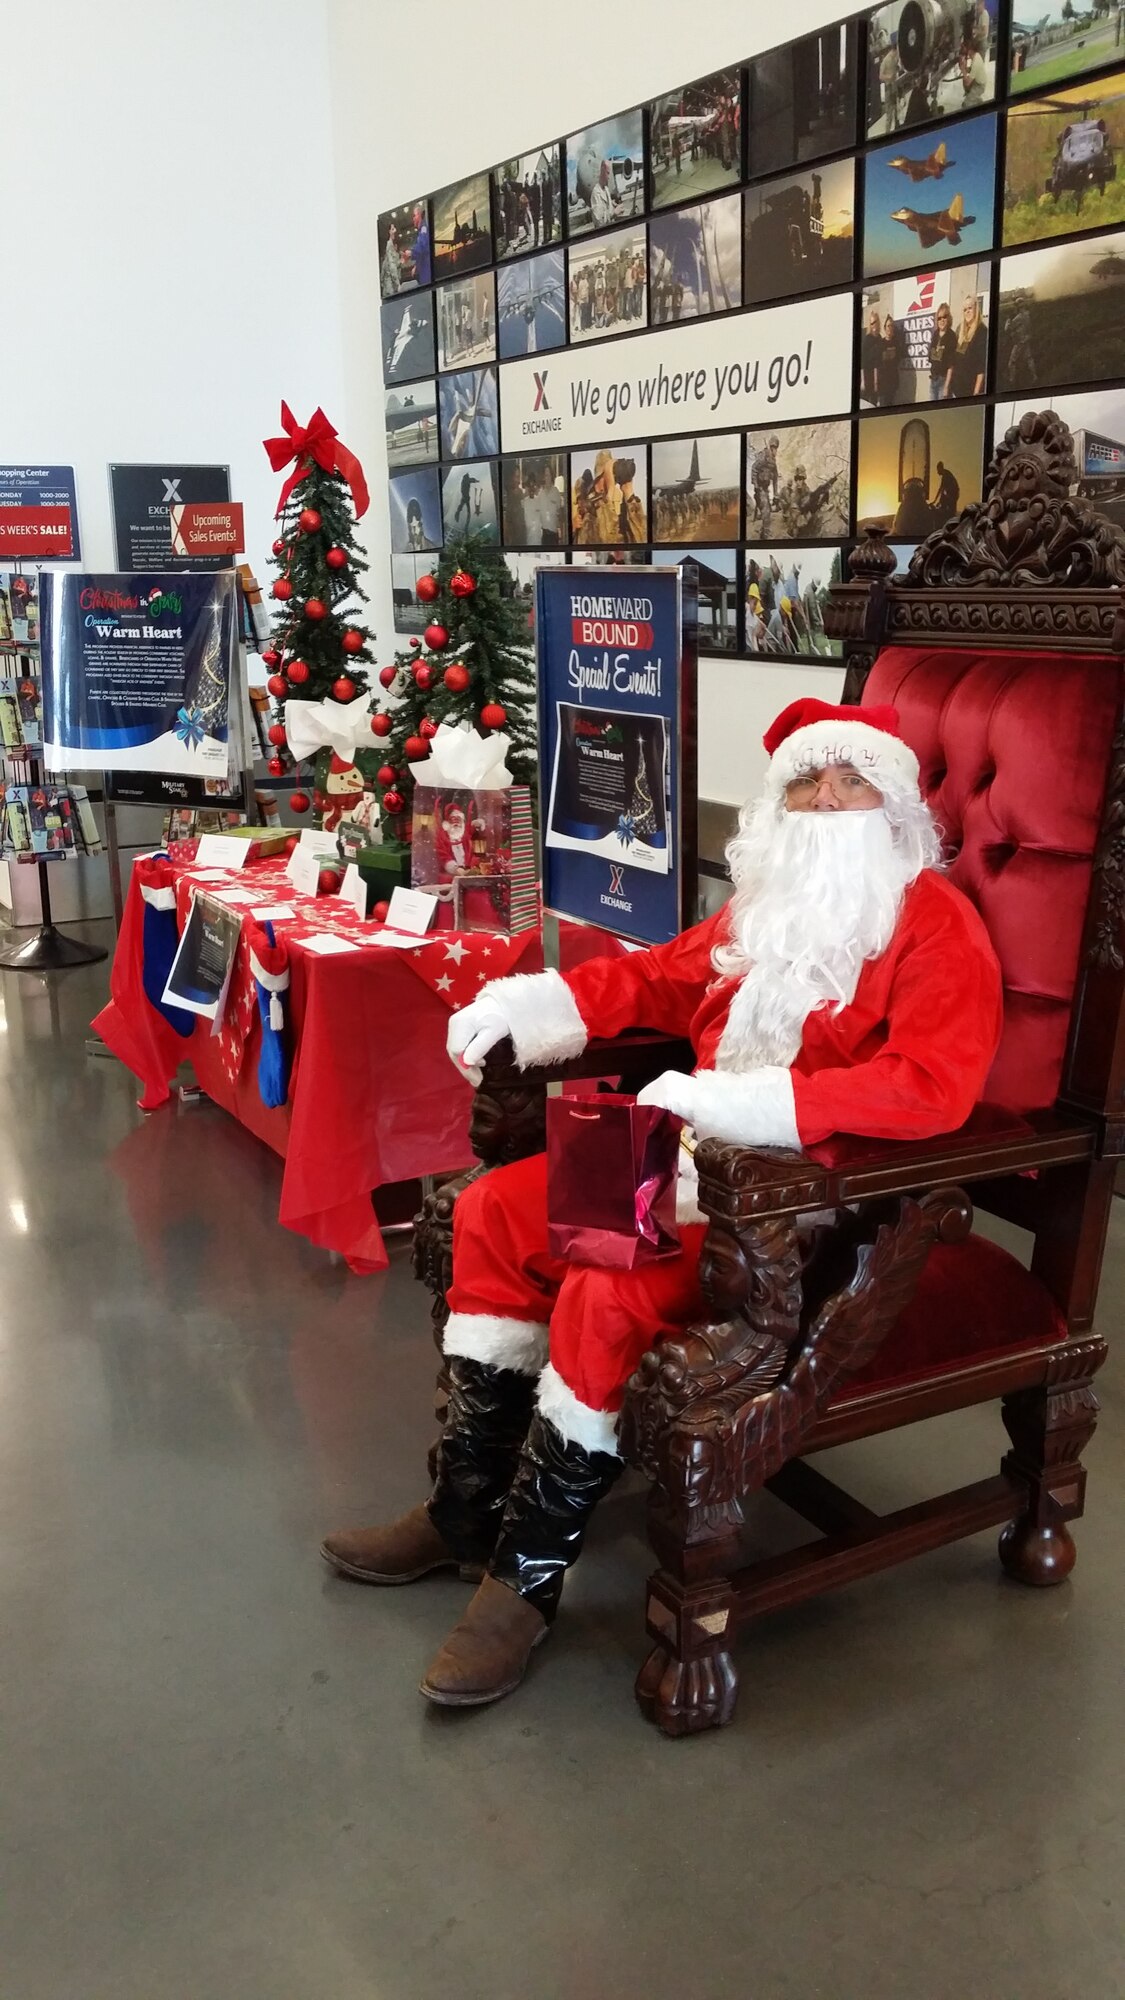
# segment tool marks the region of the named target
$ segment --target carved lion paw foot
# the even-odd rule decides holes
[[[677,1661],[666,1648],[658,1646],[650,1653],[636,1680],[635,1693],[645,1718],[656,1723],[665,1734],[676,1737],[726,1725],[733,1719],[738,1683],[732,1656],[726,1650],[710,1653],[688,1661]]]

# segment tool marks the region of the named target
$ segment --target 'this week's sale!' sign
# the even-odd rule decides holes
[[[500,371],[502,434],[506,451],[605,443],[618,439],[723,430],[816,417],[850,409],[853,300],[849,292],[750,314],[704,319],[584,347],[555,350],[504,366]]]

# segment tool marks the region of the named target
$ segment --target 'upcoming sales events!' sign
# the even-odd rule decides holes
[[[694,758],[695,618],[694,587],[681,569],[638,568],[542,569],[537,573],[537,631],[544,908],[649,945],[674,938],[692,917],[685,898],[694,899]]]
[[[50,772],[82,767],[225,778],[228,770],[229,710],[237,642],[236,576],[230,573],[54,574],[44,584],[41,607],[45,766]]]

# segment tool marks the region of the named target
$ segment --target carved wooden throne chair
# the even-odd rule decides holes
[[[951,876],[982,912],[1004,971],[1006,1025],[984,1102],[960,1133],[919,1144],[836,1139],[805,1154],[705,1142],[697,1149],[701,1205],[710,1223],[700,1273],[712,1317],[648,1353],[629,1386],[620,1430],[625,1457],[650,1478],[649,1533],[659,1563],[646,1588],[650,1650],[635,1687],[643,1712],[674,1736],[729,1722],[738,1689],[731,1642],[752,1618],[996,1525],[1003,1569],[1025,1585],[1060,1584],[1076,1559],[1068,1524],[1084,1510],[1082,1453],[1096,1426],[1093,1380],[1107,1349],[1091,1329],[1117,1162],[1125,1149],[1125,534],[1069,495],[1075,476],[1069,431],[1051,414],[1025,417],[996,450],[981,502],[928,538],[900,578],[881,532],[869,532],[826,611],[827,630],[846,641],[846,700],[895,703],[952,856]],[[997,1468],[971,1484],[879,1517],[817,1470],[817,1451],[997,1398],[1009,1445]],[[577,1062],[519,1074],[506,1043],[490,1057],[474,1109],[475,1173],[542,1148],[548,1081],[602,1075],[633,1091],[664,1068],[693,1066],[687,1046],[644,1033],[591,1045]],[[465,1177],[432,1195],[417,1222],[416,1268],[432,1287],[439,1336],[450,1275],[452,1206]],[[747,1501],[765,1486],[819,1531],[791,1553],[750,1561],[744,1541]],[[1031,1269],[972,1230],[974,1204],[1031,1232]],[[838,1218],[809,1251],[796,1217],[828,1208]]]

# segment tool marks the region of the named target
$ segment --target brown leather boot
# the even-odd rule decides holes
[[[486,1574],[460,1623],[453,1629],[430,1665],[419,1687],[424,1696],[438,1705],[473,1706],[493,1702],[513,1691],[523,1679],[532,1651],[548,1636],[549,1626],[536,1607],[508,1587]]]
[[[424,1503],[387,1526],[346,1530],[325,1538],[320,1553],[340,1575],[366,1583],[386,1585],[407,1584],[435,1570],[453,1568],[468,1580],[477,1580],[482,1572],[481,1564],[463,1564],[435,1527]]]

